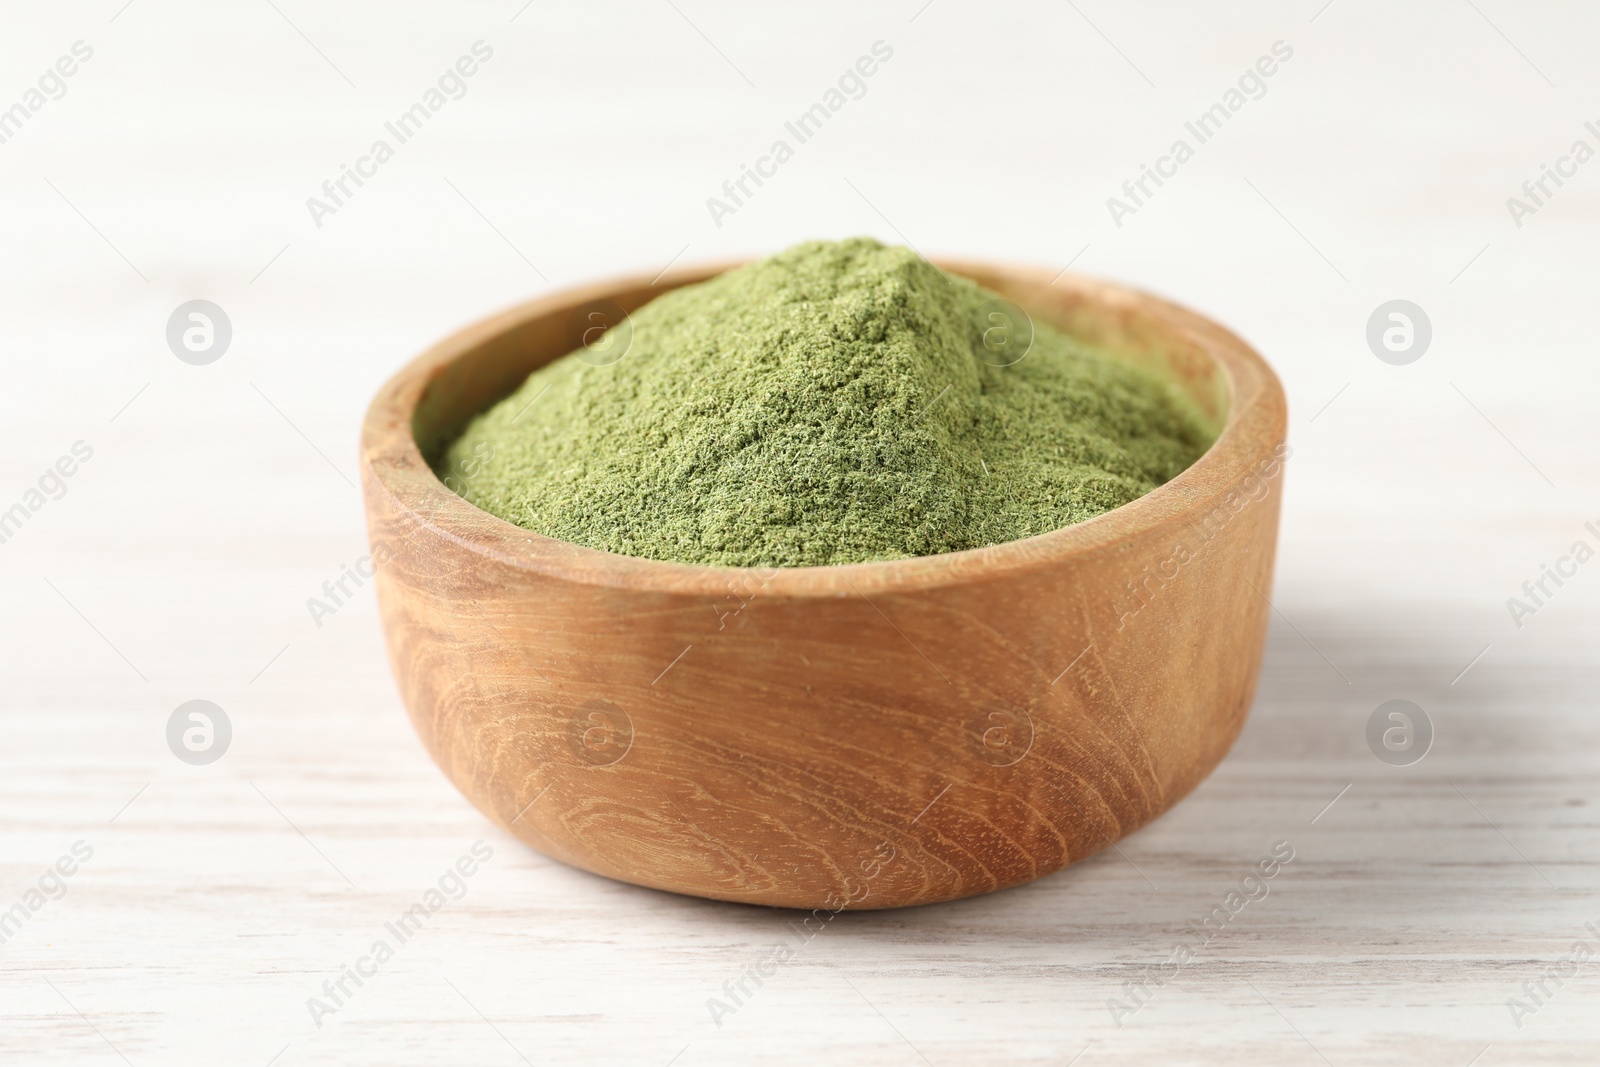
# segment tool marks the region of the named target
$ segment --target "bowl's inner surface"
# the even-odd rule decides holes
[[[943,264],[948,269],[1012,300],[1034,317],[1168,379],[1197,405],[1215,439],[1229,415],[1230,390],[1226,374],[1209,352],[1168,324],[1139,313],[1130,305],[1096,299],[1082,293],[1024,280],[995,268],[966,264]],[[472,418],[515,391],[533,371],[573,350],[572,323],[585,320],[585,309],[599,304],[592,298],[575,297],[572,303],[554,308],[483,340],[437,370],[418,401],[411,430],[424,458],[430,466]],[[608,292],[605,302],[630,313],[668,290],[668,286],[640,284]],[[704,280],[707,276],[682,275],[679,285]]]

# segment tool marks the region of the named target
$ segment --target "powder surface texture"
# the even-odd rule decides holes
[[[1033,320],[1031,346],[1017,359],[1029,328],[994,303],[995,294],[942,272],[908,249],[858,238],[837,242],[810,242],[699,284],[668,292],[632,314],[632,344],[611,364],[581,349],[534,372],[516,392],[474,419],[434,464],[447,485],[484,510],[547,536],[616,553],[691,564],[795,567],[914,557],[992,545],[1058,529],[1116,508],[1177,475],[1208,447],[1213,436],[1195,407],[1168,382]]]

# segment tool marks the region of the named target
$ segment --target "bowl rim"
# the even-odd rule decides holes
[[[483,511],[444,485],[423,457],[412,422],[428,386],[446,367],[493,339],[538,318],[630,290],[670,291],[755,260],[747,258],[681,266],[655,275],[621,275],[556,290],[489,315],[442,338],[391,376],[375,395],[364,418],[361,436],[361,475],[371,512],[373,494],[387,496],[390,508],[416,524],[408,538],[427,529],[504,566],[574,583],[638,592],[717,597],[739,589],[765,597],[812,598],[912,591],[966,584],[1058,564],[1146,536],[1172,530],[1224,504],[1262,454],[1285,441],[1287,406],[1280,381],[1265,360],[1237,335],[1198,313],[1139,289],[1088,276],[1005,262],[938,257],[929,262],[963,277],[999,276],[1022,286],[1120,309],[1196,346],[1221,370],[1229,408],[1216,438],[1204,454],[1170,481],[1119,507],[1073,525],[997,545],[905,559],[800,567],[739,567],[691,564],[622,555],[548,537]]]

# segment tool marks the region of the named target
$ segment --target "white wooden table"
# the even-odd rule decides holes
[[[1600,119],[1594,11],[1572,5],[1307,3],[991,5],[942,0],[764,10],[704,0],[554,7],[509,0],[462,5],[101,0],[0,11],[0,108],[28,108],[0,144],[0,506],[28,512],[0,549],[0,933],[0,1060],[7,1063],[1140,1064],[1465,1064],[1594,1063],[1600,960],[1563,967],[1576,942],[1600,956],[1598,851],[1600,562],[1581,567],[1518,627],[1505,603],[1600,523],[1595,294],[1600,162],[1575,166],[1517,226],[1506,204]],[[791,916],[617,885],[546,860],[494,829],[446,784],[414,738],[387,674],[370,588],[315,624],[305,603],[366,551],[354,478],[355,427],[375,386],[433,337],[551,285],[862,231],[947,254],[1035,261],[1133,281],[1210,313],[1254,341],[1282,373],[1294,414],[1274,623],[1255,711],[1232,755],[1192,797],[1116,850],[1012,892],[905,912],[842,915],[718,1027],[706,1003],[786,932]],[[719,228],[704,205],[881,39],[894,52],[846,105]],[[1106,206],[1280,39],[1294,54],[1119,227]],[[426,123],[316,226],[306,204],[481,40],[493,52]],[[316,1025],[307,1006],[480,840],[493,858]],[[1187,964],[1114,1013],[1249,871],[1280,840],[1295,858]],[[1437,735],[1421,763],[1390,767],[1368,750],[1368,716],[1396,697],[1423,707]],[[1364,340],[1368,315],[1395,297],[1420,304],[1433,324],[1430,350],[1405,367],[1379,362]],[[208,366],[180,362],[163,335],[174,308],[213,300],[232,321],[231,347]],[[233,736],[222,759],[192,767],[167,747],[168,717],[193,698],[224,708]],[[69,76],[26,94],[81,39],[93,52]],[[93,453],[60,482],[41,476],[80,442]]]

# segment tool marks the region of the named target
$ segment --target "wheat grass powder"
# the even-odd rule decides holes
[[[549,537],[626,555],[706,565],[793,567],[907,558],[988,546],[1058,529],[1115,509],[1171,479],[1197,459],[1215,436],[1205,417],[1171,383],[1042,323],[1017,321],[995,294],[939,270],[909,249],[859,238],[809,242],[702,283],[670,291],[631,314],[632,339],[623,357],[607,364],[572,353],[534,372],[518,390],[472,421],[434,464],[449,486],[481,509]]]

